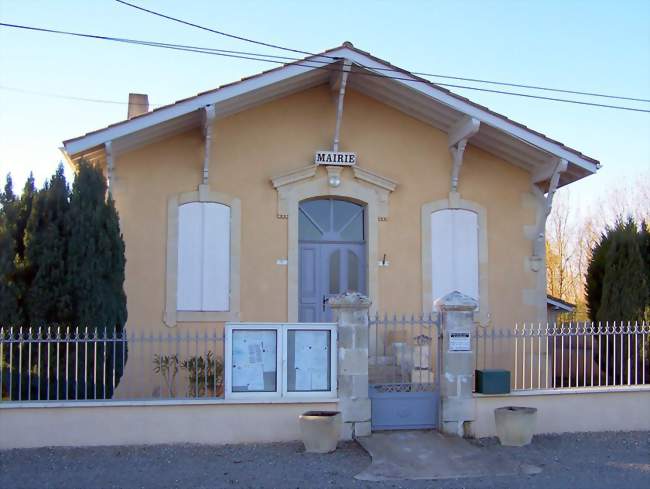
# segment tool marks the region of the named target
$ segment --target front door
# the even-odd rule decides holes
[[[328,303],[329,296],[349,291],[356,291],[366,294],[366,278],[365,209],[362,205],[339,199],[328,198],[310,200],[301,202],[299,212],[299,321],[304,322],[331,322],[332,316]]]

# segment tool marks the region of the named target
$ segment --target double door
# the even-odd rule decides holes
[[[364,243],[344,243],[300,242],[299,310],[299,322],[330,322],[334,319],[327,300],[333,295],[354,291],[366,294],[366,256]]]

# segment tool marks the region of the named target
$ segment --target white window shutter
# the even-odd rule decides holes
[[[446,210],[441,210],[431,214],[431,238],[432,258],[431,262],[432,266],[431,274],[432,282],[432,297],[434,301],[452,291],[454,284],[453,257],[454,251],[453,247],[452,216],[450,211]]]
[[[453,211],[454,275],[455,280],[454,287],[457,290],[477,300],[479,295],[478,284],[478,215],[474,212],[460,209]]]
[[[195,202],[181,205],[178,210],[178,256],[177,279],[177,309],[187,311],[201,311],[201,275],[203,247],[202,242],[202,211],[201,204]]]
[[[205,203],[203,217],[203,248],[202,311],[225,311],[229,310],[230,280],[230,207],[216,203]]]
[[[178,257],[177,280],[177,311],[228,311],[230,299],[230,207],[222,204],[193,202],[179,206],[178,215]]]
[[[457,290],[478,300],[479,293],[478,286],[478,215],[474,212],[461,209],[444,209],[431,213],[431,249],[432,267],[431,271],[432,287],[432,299],[435,300],[453,291]]]

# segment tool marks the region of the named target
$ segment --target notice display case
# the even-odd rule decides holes
[[[227,323],[225,334],[225,398],[276,399],[307,398],[336,398],[336,324],[330,323]]]

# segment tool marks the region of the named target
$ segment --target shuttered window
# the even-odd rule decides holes
[[[177,289],[177,311],[228,311],[230,291],[230,206],[208,202],[191,202],[180,206],[178,213],[178,250]]]
[[[479,300],[478,274],[479,270],[478,259],[478,215],[472,211],[460,209],[445,209],[431,213],[432,279],[432,295],[433,301],[455,290]]]

